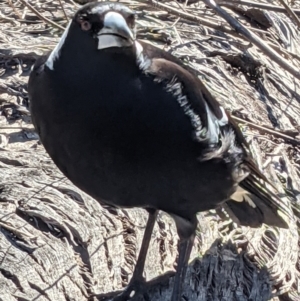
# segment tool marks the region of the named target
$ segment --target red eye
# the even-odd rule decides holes
[[[85,31],[86,31],[90,30],[92,26],[90,22],[85,20],[80,23],[81,25],[81,29]]]

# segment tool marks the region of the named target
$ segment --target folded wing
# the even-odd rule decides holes
[[[143,64],[144,72],[150,76],[156,81],[165,82],[165,89],[176,96],[178,101],[183,108],[185,113],[190,117],[195,129],[195,139],[203,145],[203,151],[199,156],[200,161],[215,159],[221,159],[228,163],[232,171],[232,175],[236,182],[235,191],[227,201],[223,205],[224,208],[233,219],[236,222],[242,225],[257,227],[264,223],[273,226],[277,226],[287,228],[288,226],[282,215],[290,217],[290,210],[278,197],[275,192],[276,188],[270,184],[266,177],[259,170],[250,152],[249,147],[238,126],[230,116],[211,94],[192,69],[184,65],[181,61],[169,54],[151,45],[144,43],[142,45],[145,56],[149,61],[148,64]]]

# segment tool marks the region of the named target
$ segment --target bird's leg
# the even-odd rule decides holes
[[[197,220],[195,216],[192,221],[188,221],[178,217],[174,217],[176,223],[177,229],[179,236],[179,242],[178,247],[179,251],[179,255],[177,263],[177,266],[171,301],[180,301],[181,299],[182,287],[185,279],[188,263],[193,246],[194,242],[196,226],[197,226]]]
[[[145,264],[145,262],[151,237],[156,219],[158,211],[156,210],[152,210],[148,209],[149,215],[144,234],[140,252],[138,258],[132,278],[130,282],[130,283],[135,280],[140,281],[144,281],[143,273]]]
[[[145,280],[143,276],[144,267],[150,241],[157,215],[158,211],[157,210],[147,209],[149,215],[145,230],[141,247],[136,265],[134,270],[133,275],[128,285],[124,291],[113,300],[116,301],[121,301],[127,300],[132,297],[136,295],[144,289],[145,284]]]
[[[195,235],[191,235],[193,236],[188,239],[180,239],[179,244],[179,257],[177,263],[177,270],[175,275],[175,279],[173,289],[171,301],[180,301],[181,299],[182,287],[184,282],[188,264],[188,262],[193,245]]]

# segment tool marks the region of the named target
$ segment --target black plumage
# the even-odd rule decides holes
[[[181,287],[194,238],[197,223],[196,213],[223,205],[234,220],[241,224],[256,227],[264,223],[274,226],[287,227],[286,221],[278,214],[278,208],[288,215],[288,211],[272,191],[265,186],[267,180],[258,169],[248,150],[248,146],[238,127],[197,77],[195,71],[170,54],[151,45],[135,39],[135,14],[123,4],[103,2],[87,4],[78,11],[64,33],[57,47],[47,56],[36,63],[29,80],[29,94],[33,123],[45,148],[57,166],[78,187],[102,203],[119,207],[143,207],[149,211],[149,218],[137,266],[129,286],[118,299],[126,299],[132,290],[137,290],[141,283],[145,258],[157,211],[162,210],[170,214],[175,220],[180,239],[178,265],[172,300],[180,300]]]

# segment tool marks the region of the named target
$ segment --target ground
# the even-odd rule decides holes
[[[280,1],[256,2],[243,1],[244,7],[228,0],[218,3],[243,26],[234,29],[223,19],[201,2],[191,7],[172,2],[130,1],[126,3],[136,10],[138,15],[138,36],[175,54],[198,71],[199,76],[214,95],[236,117],[262,170],[277,187],[293,216],[289,222],[290,229],[286,230],[264,226],[258,229],[237,226],[225,215],[221,217],[212,211],[199,214],[199,228],[184,289],[185,300],[217,301],[254,300],[299,300],[300,288],[300,232],[299,177],[300,81],[296,71],[300,69],[300,36],[295,22]],[[70,18],[79,5],[70,0],[62,2],[64,13],[60,2],[45,0],[5,0],[0,5],[1,32],[0,38],[0,301],[35,300],[68,301],[100,300],[99,294],[108,294],[124,288],[131,276],[140,245],[147,216],[143,209],[115,210],[104,207],[75,187],[58,171],[40,143],[31,123],[26,89],[30,68],[39,55],[53,48],[67,23],[65,13]],[[172,219],[160,212],[153,235],[146,266],[146,279],[160,278],[149,285],[148,300],[169,300],[173,279],[167,276],[173,271],[176,255],[177,236]],[[241,27],[254,33],[284,61],[278,63],[262,45],[251,42],[240,33]],[[300,5],[288,3],[300,17]]]

